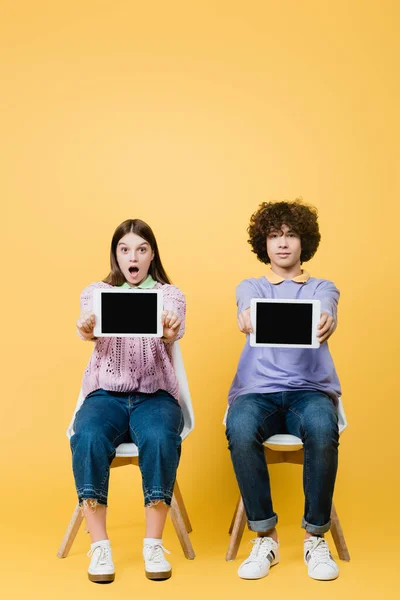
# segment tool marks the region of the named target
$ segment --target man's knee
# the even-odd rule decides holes
[[[334,415],[328,414],[321,414],[317,417],[304,424],[304,443],[307,443],[309,447],[312,447],[321,451],[327,450],[332,448],[337,449],[339,442],[339,436],[337,419]]]
[[[245,448],[253,445],[256,441],[259,428],[259,424],[251,410],[247,410],[244,406],[242,411],[235,404],[231,406],[228,412],[226,427],[226,436],[228,440],[230,449],[234,446],[239,446]]]

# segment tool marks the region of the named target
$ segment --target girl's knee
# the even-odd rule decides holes
[[[73,452],[79,449],[84,449],[89,450],[100,451],[105,449],[107,452],[111,452],[113,446],[111,441],[103,430],[99,428],[88,428],[85,430],[81,430],[77,432],[71,437],[70,442],[71,448]]]
[[[139,442],[139,447],[148,447],[155,450],[159,449],[162,450],[167,450],[171,448],[175,449],[181,445],[181,438],[179,434],[173,431],[160,427],[154,427],[152,429],[142,433]]]

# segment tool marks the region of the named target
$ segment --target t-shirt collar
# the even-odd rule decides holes
[[[146,279],[136,286],[130,286],[126,281],[121,285],[117,287],[124,288],[131,288],[131,287],[135,288],[144,289],[148,289],[153,288],[156,284],[157,282],[153,279],[151,275],[149,274]]]
[[[267,271],[267,272],[265,276],[268,281],[273,284],[278,284],[286,280],[282,277],[273,272],[271,268]],[[297,283],[303,283],[307,282],[310,277],[310,275],[306,270],[302,270],[302,271],[301,275],[299,275],[291,279],[293,281]]]

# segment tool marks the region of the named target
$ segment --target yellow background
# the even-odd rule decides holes
[[[0,98],[2,230],[2,391],[1,426],[2,574],[0,586],[10,597],[55,598],[179,597],[241,598],[252,593],[301,598],[367,596],[394,598],[398,566],[399,425],[398,368],[399,313],[398,309],[399,137],[399,4],[393,0],[319,1],[215,1],[58,0],[54,3],[27,0],[3,3],[0,28],[2,93]],[[301,557],[302,488],[300,466],[271,467],[275,507],[280,517],[282,560],[265,581],[247,582],[237,579],[237,566],[249,550],[250,532],[246,532],[236,562],[226,564],[227,530],[236,501],[237,489],[221,423],[228,391],[244,340],[236,326],[235,286],[245,277],[262,276],[264,267],[249,250],[246,231],[249,218],[262,200],[292,199],[300,195],[319,209],[322,240],[317,256],[306,266],[315,276],[332,279],[341,290],[339,326],[330,344],[342,385],[349,427],[342,439],[335,499],[352,558],[336,582],[321,584],[308,578]],[[69,557],[62,561],[54,557],[76,501],[66,432],[92,346],[79,341],[75,331],[81,289],[107,275],[109,246],[113,230],[124,219],[138,217],[147,220],[155,230],[166,271],[187,296],[187,333],[181,344],[195,408],[196,428],[184,445],[178,478],[194,528],[192,540],[198,558],[186,562],[170,523],[163,539],[173,553],[174,578],[160,585],[145,580],[140,556],[143,522],[140,476],[137,469],[119,469],[111,478],[109,522],[118,577],[112,586],[95,586],[87,581],[89,538],[81,530]]]

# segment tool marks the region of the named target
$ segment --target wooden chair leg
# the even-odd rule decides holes
[[[242,537],[246,521],[246,517],[242,497],[240,497],[239,503],[237,508],[235,520],[233,525],[232,532],[228,549],[226,556],[226,561],[231,561],[235,559],[237,555],[238,550]]]
[[[234,524],[236,517],[239,504],[240,500],[240,496],[237,502],[230,526],[229,530],[229,534],[231,534],[233,529]]]
[[[175,481],[174,492],[175,497],[181,512],[185,525],[187,532],[190,533],[192,532],[192,528],[186,509],[180,490],[179,486],[177,481]]]
[[[186,525],[184,520],[178,503],[174,493],[171,501],[170,516],[183,550],[185,557],[189,559],[194,559],[195,555],[187,530]]]
[[[344,561],[350,561],[350,557],[347,546],[345,540],[343,532],[334,504],[332,502],[331,517],[331,532],[338,554],[340,559]]]
[[[57,553],[57,557],[62,558],[66,558],[77,534],[83,519],[83,515],[81,513],[81,509],[78,503],[74,511],[71,519],[61,544]]]

